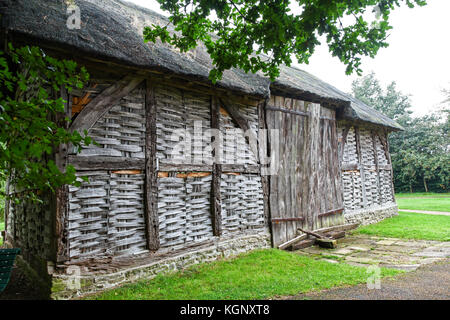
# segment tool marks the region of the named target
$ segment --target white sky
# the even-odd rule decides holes
[[[410,94],[415,115],[423,115],[435,109],[444,98],[441,90],[445,88],[450,89],[450,40],[448,34],[450,30],[450,0],[428,0],[428,5],[424,7],[417,7],[410,9],[405,5],[393,11],[390,20],[394,29],[390,31],[390,35],[388,39],[390,46],[379,51],[375,59],[363,58],[362,68],[365,75],[373,70],[384,87],[392,81],[397,81],[397,88],[405,94]],[[345,92],[351,92],[351,82],[359,76],[355,75],[345,76],[345,65],[331,55],[326,44],[317,48],[308,65],[296,65],[301,69],[305,70]],[[138,5],[146,7],[163,14],[155,0],[127,0]]]

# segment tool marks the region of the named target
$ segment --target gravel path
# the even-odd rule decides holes
[[[441,215],[450,216],[450,212],[446,212],[432,211],[414,210],[399,209],[400,212],[407,212],[418,213],[434,215]]]
[[[331,289],[315,293],[303,294],[286,298],[292,300],[302,299],[323,300],[420,300],[450,300],[450,258],[436,263],[422,266],[415,271],[403,274],[394,278],[386,279],[381,279],[381,289],[368,290],[367,284],[356,285],[358,286]]]

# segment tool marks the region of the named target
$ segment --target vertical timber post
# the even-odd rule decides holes
[[[268,157],[268,141],[266,119],[266,107],[268,102],[268,98],[262,102],[258,104],[258,116],[259,136],[257,137],[259,158],[259,164],[261,180],[261,183],[263,191],[264,217],[265,221],[265,225],[271,229],[271,218],[269,202],[269,183],[267,175],[262,175],[263,171],[262,167],[268,164],[263,163]]]
[[[157,206],[157,183],[156,146],[157,133],[156,130],[156,120],[157,108],[155,96],[154,87],[151,81],[147,79],[146,82],[145,101],[146,131],[145,154],[145,172],[144,195],[144,215],[146,226],[147,246],[149,250],[154,251],[158,250],[160,247],[159,230],[159,224]]]
[[[377,177],[378,197],[378,204],[382,205],[382,194],[381,187],[379,163],[378,158],[378,154],[377,150],[376,141],[377,135],[375,131],[372,131],[372,141],[373,151],[375,166],[376,173]]]
[[[219,157],[215,156],[218,150],[213,150],[213,167],[211,187],[211,202],[212,220],[213,232],[214,236],[220,236],[222,231],[221,197],[220,184],[222,172],[222,165],[218,161]],[[220,130],[220,107],[217,98],[212,95],[210,101],[211,125],[211,130]],[[213,135],[214,139],[218,139],[218,135]],[[219,144],[215,143],[216,147]]]
[[[68,185],[64,185],[55,190],[55,220],[56,262],[62,262],[67,261],[69,256],[67,238],[68,214],[69,189]],[[69,122],[65,120],[71,118],[72,98],[68,93],[66,87],[61,87],[60,94],[61,98],[65,101],[64,107],[65,106],[63,114],[58,114],[56,121],[59,126],[67,130],[69,127]],[[55,162],[58,168],[61,172],[65,172],[67,164],[68,148],[68,144],[61,144],[58,148],[55,155]]]
[[[362,159],[362,154],[360,138],[360,132],[359,127],[354,126],[355,132],[356,148],[358,159],[359,167],[361,182],[361,186],[363,201],[363,207],[367,207],[367,202],[366,191],[365,182],[364,167]]]

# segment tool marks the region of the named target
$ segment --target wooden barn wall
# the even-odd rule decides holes
[[[19,192],[18,197],[23,199],[17,203],[14,201],[8,201],[7,210],[7,215],[6,228],[7,238],[13,245],[21,248],[23,257],[40,272],[39,268],[44,268],[43,272],[46,273],[46,260],[52,260],[55,247],[53,241],[54,206],[52,206],[52,198],[40,196],[41,203],[24,199]],[[14,193],[14,190],[9,190],[10,194]]]
[[[344,204],[346,212],[362,210],[395,202],[392,180],[392,168],[388,149],[387,138],[387,133],[379,129],[374,129],[361,126],[360,127],[347,124],[339,123],[339,131],[340,151],[343,186],[343,191]]]
[[[336,126],[335,111],[312,103],[276,96],[271,98],[267,108],[267,128],[280,130],[278,149],[273,149],[274,142],[271,142],[271,152],[275,153],[275,160],[278,156],[279,169],[277,174],[270,176],[270,204],[272,220],[273,242],[275,246],[292,239],[298,234],[297,228],[299,227],[310,230],[336,225],[343,224],[341,180],[338,163],[337,132]]]
[[[211,109],[212,97],[167,86],[156,86],[155,91],[157,107],[157,154],[160,168],[158,180],[158,210],[161,247],[179,248],[197,242],[208,240],[215,235],[211,210],[212,205],[211,197],[213,178],[213,157],[210,146],[211,136],[207,131],[212,129]],[[265,224],[261,180],[259,175],[246,172],[222,172],[218,178],[220,186],[220,200],[221,218],[220,235],[227,235],[233,232],[245,232],[264,228]],[[221,107],[218,124],[223,140],[223,156],[220,164],[241,165],[257,165],[256,159],[237,124],[233,122],[229,114]],[[186,151],[190,156],[188,163],[180,163],[180,157],[187,155],[175,153],[175,157],[173,150],[183,138],[172,140],[173,133],[180,129],[188,131],[191,138],[191,149]],[[256,106],[242,105],[238,103],[233,103],[255,132],[258,130],[258,110]],[[202,134],[198,134],[201,129]]]
[[[254,165],[257,169],[258,162],[241,132],[237,131],[239,126],[217,99],[207,94],[198,93],[164,84],[151,83],[151,90],[145,87],[149,85],[144,82],[117,102],[89,128],[89,133],[97,144],[83,147],[80,154],[71,153],[71,162],[76,163],[77,175],[82,183],[80,187],[70,186],[68,191],[69,207],[66,221],[67,237],[67,260],[80,260],[147,252],[149,248],[149,229],[147,211],[145,162],[148,137],[148,111],[145,105],[151,103],[155,117],[155,158],[154,171],[157,177],[153,186],[156,204],[156,228],[157,238],[152,239],[156,249],[173,250],[210,240],[217,236],[259,231],[266,227],[262,182],[258,170],[247,170],[246,165]],[[112,84],[94,80],[86,90],[77,93],[72,110],[74,116],[88,104]],[[213,164],[210,130],[215,119],[224,139],[224,166]],[[256,134],[259,128],[258,106],[231,102]],[[184,149],[181,154],[173,151],[184,139],[178,135],[183,129],[191,135],[190,163],[180,162],[181,157],[186,156]],[[217,117],[211,117],[213,100],[221,107]],[[216,210],[213,201],[214,187],[220,190]],[[82,181],[83,177],[89,178],[89,183]]]
[[[82,183],[81,187],[69,186],[69,211],[67,227],[68,237],[68,258],[78,258],[127,254],[141,252],[146,249],[146,239],[144,217],[144,174],[139,170],[132,172],[127,171],[127,167],[120,168],[123,170],[92,170],[88,167],[76,172]],[[89,131],[89,135],[98,143],[83,147],[79,156],[87,158],[117,157],[123,159],[145,159],[145,87],[141,85],[128,95],[124,97],[103,116],[95,124]],[[107,85],[96,85],[94,89],[89,87],[87,91],[91,99]],[[82,177],[88,178],[89,182],[82,181]]]

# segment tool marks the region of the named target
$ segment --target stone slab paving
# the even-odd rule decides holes
[[[415,270],[421,266],[437,262],[450,257],[450,242],[445,242],[422,240],[415,240],[391,238],[379,237],[363,235],[350,235],[345,238],[338,240],[338,247],[335,249],[326,249],[315,246],[299,250],[295,253],[334,263],[347,263],[352,265],[361,266],[375,265],[409,271]]]

